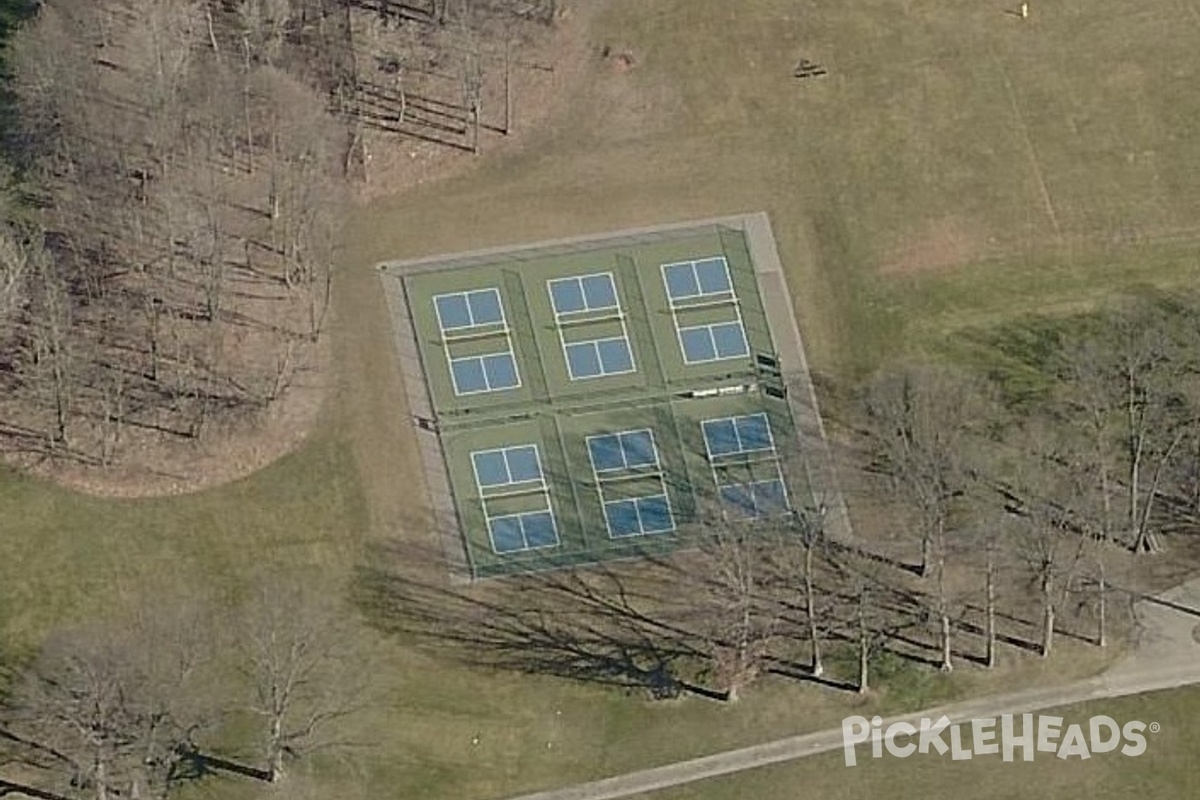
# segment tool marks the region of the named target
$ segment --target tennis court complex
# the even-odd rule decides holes
[[[472,578],[662,552],[676,548],[711,524],[751,524],[811,502],[813,488],[789,393],[795,390],[782,364],[773,326],[795,330],[792,319],[768,320],[747,228],[733,219],[382,265],[399,352],[441,535],[453,560]]]

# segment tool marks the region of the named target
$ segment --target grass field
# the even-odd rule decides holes
[[[1188,132],[1200,99],[1190,88],[1199,66],[1192,44],[1200,26],[1188,3],[1160,0],[1134,5],[1106,0],[1035,5],[1029,21],[1014,18],[1005,0],[897,3],[861,0],[826,8],[780,0],[730,5],[699,2],[613,3],[593,39],[631,49],[639,61],[632,73],[610,73],[600,61],[567,114],[534,146],[511,158],[489,161],[467,176],[378,204],[377,211],[406,225],[363,227],[356,241],[373,256],[443,251],[464,240],[481,245],[762,208],[771,213],[816,368],[844,374],[871,367],[901,346],[934,345],[949,330],[1016,311],[1079,306],[1131,282],[1183,282],[1196,274],[1190,253],[1200,217],[1200,186],[1185,178],[1200,155],[1200,144]],[[801,55],[826,65],[829,75],[803,82],[789,76]]]
[[[1147,735],[1147,751],[1133,758],[1114,752],[1061,760],[1052,753],[1038,753],[1033,763],[1004,763],[999,755],[980,756],[957,762],[941,756],[914,754],[902,760],[887,756],[878,760],[870,758],[870,750],[861,747],[855,767],[847,767],[841,752],[641,796],[646,800],[729,800],[752,797],[762,800],[789,800],[809,796],[834,799],[893,796],[903,786],[903,796],[926,798],[970,798],[974,800],[1004,800],[1008,798],[1051,797],[1066,800],[1123,800],[1130,797],[1189,798],[1200,792],[1200,776],[1191,757],[1200,738],[1195,721],[1200,710],[1200,689],[1194,688],[1049,710],[1045,713],[1064,717],[1064,727],[1081,723],[1085,732],[1091,715],[1108,715],[1121,724],[1131,720],[1160,724],[1160,732]]]
[[[305,448],[247,480],[185,498],[130,502],[93,500],[0,472],[0,631],[8,649],[27,652],[49,628],[195,582],[234,592],[260,568],[308,570],[339,592],[376,543],[425,539],[429,517],[373,264],[379,261],[762,209],[770,212],[814,368],[836,378],[852,378],[904,351],[975,355],[953,346],[963,332],[996,326],[1031,312],[1065,313],[1091,306],[1132,285],[1180,285],[1196,280],[1200,182],[1190,179],[1200,161],[1197,7],[1183,0],[1066,0],[1034,6],[1027,22],[1007,14],[1005,2],[857,0],[821,5],[785,0],[613,0],[590,37],[635,53],[636,67],[619,73],[597,56],[561,113],[517,150],[488,157],[460,176],[360,208],[348,233],[335,325],[336,385],[319,429]],[[696,702],[657,706],[612,692],[545,679],[475,671],[388,640],[382,700],[357,725],[372,745],[346,763],[318,761],[319,783],[338,797],[492,798],[521,789],[561,784],[837,723],[853,701],[796,684],[768,682],[734,709]],[[1179,765],[1195,744],[1171,737],[1136,764],[1038,762],[1020,781],[1000,777],[999,766],[879,763],[853,773],[822,771],[818,761],[711,785],[712,797],[794,797],[794,781],[828,779],[823,797],[894,787],[902,770],[934,796],[958,796],[964,781],[993,797],[1015,796],[1020,785],[1055,786],[1064,797],[1113,785],[1157,797],[1193,797],[1196,780]],[[999,682],[1027,682],[1096,667],[1066,647],[1051,669],[1026,659]],[[1194,691],[1153,700],[1166,730],[1186,730],[1197,703]],[[966,672],[947,687],[937,682],[904,699],[917,704],[949,691],[979,690],[983,680]],[[238,800],[262,793],[254,785],[221,783],[199,793]],[[825,64],[829,75],[803,82],[789,77],[800,56]],[[693,786],[673,797],[701,797]]]

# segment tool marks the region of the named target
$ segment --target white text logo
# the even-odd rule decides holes
[[[1093,754],[1117,751],[1126,756],[1137,756],[1144,752],[1147,744],[1144,732],[1158,733],[1159,725],[1133,720],[1120,725],[1113,718],[1103,715],[1094,716],[1085,724],[1072,724],[1063,728],[1063,717],[1027,713],[1016,717],[1009,713],[997,718],[972,719],[955,725],[944,715],[935,720],[923,718],[915,725],[907,721],[894,722],[884,727],[882,717],[849,716],[841,723],[846,766],[855,766],[857,745],[870,743],[872,758],[883,758],[884,749],[893,756],[903,758],[915,753],[928,754],[931,750],[942,756],[949,753],[952,760],[966,760],[979,756],[1001,754],[1003,761],[1013,761],[1019,750],[1024,761],[1033,761],[1036,752],[1054,753],[1060,759],[1075,757],[1086,760]],[[964,728],[970,731],[970,747],[964,743]]]

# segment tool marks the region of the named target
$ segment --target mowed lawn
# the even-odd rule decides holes
[[[1075,308],[1134,283],[1177,283],[1197,276],[1194,240],[1200,229],[1200,139],[1192,134],[1200,103],[1195,5],[1175,0],[1061,0],[1033,5],[1028,21],[1012,15],[1018,4],[1001,0],[853,0],[831,4],[777,0],[731,3],[715,0],[614,1],[593,35],[597,52],[603,44],[632,51],[637,65],[629,72],[614,71],[597,55],[588,79],[574,90],[571,107],[521,155],[485,161],[470,174],[377,204],[355,229],[355,247],[365,261],[764,208],[771,213],[815,368],[840,374],[872,367],[900,347],[921,345],[969,323],[1029,310]],[[790,76],[800,57],[825,65],[829,75],[801,81]]]
[[[234,593],[260,571],[302,572],[318,591],[342,592],[379,542],[431,543],[420,470],[374,265],[377,261],[746,211],[770,211],[815,369],[848,380],[904,351],[943,350],[958,332],[997,325],[1028,312],[1078,311],[1136,284],[1180,285],[1197,277],[1194,219],[1200,221],[1200,143],[1191,122],[1200,117],[1198,19],[1189,3],[1170,0],[1033,3],[1031,18],[1022,22],[1004,2],[859,0],[830,4],[777,0],[611,0],[590,33],[593,55],[560,112],[511,152],[494,152],[457,176],[356,210],[348,232],[335,321],[334,391],[317,432],[303,449],[244,481],[184,498],[140,501],[97,501],[0,472],[0,633],[7,648],[25,652],[56,624],[121,610],[149,595],[167,600],[183,585]],[[369,746],[317,763],[319,784],[338,797],[486,798],[604,775],[837,723],[859,701],[788,682],[769,682],[733,709],[696,701],[655,706],[617,692],[552,680],[472,670],[386,639],[380,698],[351,733]],[[955,685],[933,680],[900,698],[908,705],[990,685],[966,670]],[[218,782],[200,793],[238,800],[260,794],[252,784]],[[634,53],[634,69],[620,73],[598,55],[604,45]],[[790,76],[801,57],[824,64],[830,74],[804,82]],[[1094,666],[1065,648],[1052,673],[1086,672]],[[998,683],[1035,680],[1041,667],[1021,658],[1021,668]]]
[[[955,762],[949,756],[916,753],[900,760],[886,753],[878,760],[872,758],[869,746],[859,745],[855,767],[847,767],[842,751],[640,796],[638,800],[793,800],[804,797],[818,797],[824,800],[852,800],[881,797],[912,797],[927,800],[1013,800],[1028,798],[1054,798],[1058,800],[1125,800],[1132,797],[1178,800],[1200,796],[1200,771],[1196,770],[1193,757],[1200,733],[1195,721],[1200,713],[1200,689],[1193,688],[1047,710],[1046,714],[1063,717],[1062,729],[1078,723],[1086,738],[1090,717],[1105,714],[1121,725],[1133,720],[1160,725],[1158,733],[1146,733],[1146,751],[1139,756],[1126,756],[1117,751],[1063,759],[1050,752],[1037,752],[1033,763],[1024,763],[1019,749],[1013,762],[1005,763],[1000,755],[985,755]],[[963,742],[969,748],[970,731],[964,729]]]

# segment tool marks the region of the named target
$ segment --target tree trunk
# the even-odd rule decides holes
[[[1112,535],[1112,498],[1111,481],[1106,457],[1102,452],[1098,455],[1101,460],[1099,477],[1101,486],[1102,514],[1102,539],[1106,542],[1110,540]]]
[[[272,716],[268,746],[268,766],[269,782],[276,783],[283,779],[285,775],[283,764],[284,753],[283,738],[283,715],[277,714]]]
[[[1150,484],[1147,497],[1142,509],[1137,525],[1137,535],[1135,541],[1135,552],[1144,553],[1157,552],[1161,550],[1161,545],[1156,534],[1151,527],[1151,514],[1163,471],[1173,456],[1174,452],[1182,441],[1186,432],[1186,428],[1181,428],[1175,435],[1165,452],[1160,456],[1155,465]]]
[[[1052,581],[1048,578],[1044,578],[1042,587],[1043,603],[1043,624],[1041,648],[1041,655],[1044,659],[1050,656],[1053,644],[1055,617],[1054,603],[1052,598],[1053,586]]]
[[[1129,469],[1128,504],[1129,516],[1128,521],[1130,540],[1136,549],[1138,542],[1138,531],[1141,458],[1144,446],[1144,433],[1139,415],[1135,381],[1132,375],[1127,375],[1127,420],[1129,440],[1128,444],[1130,464]]]
[[[942,672],[949,672],[953,670],[952,651],[952,629],[951,620],[948,614],[943,611],[940,618],[941,630],[942,656],[942,663],[940,667]]]
[[[751,640],[753,633],[753,611],[749,600],[745,599],[742,604],[735,657],[728,680],[727,691],[727,700],[732,703],[739,699],[741,686],[749,678],[752,667],[751,662]]]
[[[160,336],[161,332],[160,319],[160,311],[157,297],[148,297],[145,302],[148,319],[148,341],[150,364],[150,379],[154,382],[159,381],[160,345]]]
[[[63,356],[56,352],[54,356],[53,373],[54,399],[57,436],[56,440],[65,446],[67,444],[68,398],[67,376],[64,369]]]
[[[319,341],[331,305],[332,283],[332,270],[329,265],[325,263],[324,270],[323,288],[320,294],[310,288],[310,338],[313,343]]]
[[[1107,644],[1106,615],[1106,596],[1107,592],[1106,573],[1103,560],[1099,560],[1098,565],[1098,639],[1097,643],[1099,647],[1104,648]]]
[[[512,128],[512,104],[511,67],[511,34],[506,34],[504,60],[504,94],[505,110],[504,135],[510,135]]]
[[[474,155],[478,155],[480,151],[479,139],[480,119],[480,108],[478,102],[473,102],[471,108],[471,119],[472,139],[471,150]]]
[[[949,672],[953,670],[952,651],[952,629],[950,617],[948,611],[948,601],[945,584],[945,574],[946,566],[945,562],[946,548],[944,523],[940,518],[937,526],[936,555],[937,561],[936,565],[938,600],[938,610],[940,621],[940,635],[942,654],[941,672]]]
[[[806,613],[811,650],[811,660],[810,669],[813,676],[820,677],[824,674],[816,613],[813,578],[813,549],[811,544],[806,548],[805,557],[805,572],[804,576],[806,601]]]
[[[207,219],[209,230],[208,232],[212,239],[212,251],[208,253],[204,265],[204,286],[207,320],[211,325],[219,321],[225,285],[225,259],[223,247],[224,238],[220,223],[219,209],[211,200],[206,206]]]
[[[866,588],[860,590],[857,618],[858,630],[859,667],[858,672],[858,694],[864,694],[869,691],[869,673],[870,639],[866,618]]]
[[[108,800],[108,779],[106,763],[101,754],[97,753],[95,760],[95,775],[96,787],[95,800]]]
[[[995,596],[995,563],[994,548],[990,543],[987,550],[986,603],[985,636],[986,640],[986,665],[990,670],[996,666],[996,619]]]
[[[248,38],[243,35],[243,45],[245,62],[244,67],[243,100],[246,131],[247,163],[247,173],[254,174],[254,157],[253,128],[251,112],[251,103],[250,80],[251,68],[250,47]]]
[[[211,6],[206,5],[205,9],[205,13],[208,35],[210,44],[214,53],[214,58],[217,63],[221,62],[220,54],[220,50],[215,33]]]
[[[68,338],[71,325],[70,297],[48,256],[38,260],[36,277],[40,303],[32,333],[33,358],[38,370],[39,390],[47,393],[49,403],[53,409],[54,421],[46,433],[51,451],[67,443],[67,431],[71,410],[74,370],[70,363],[72,344]]]

